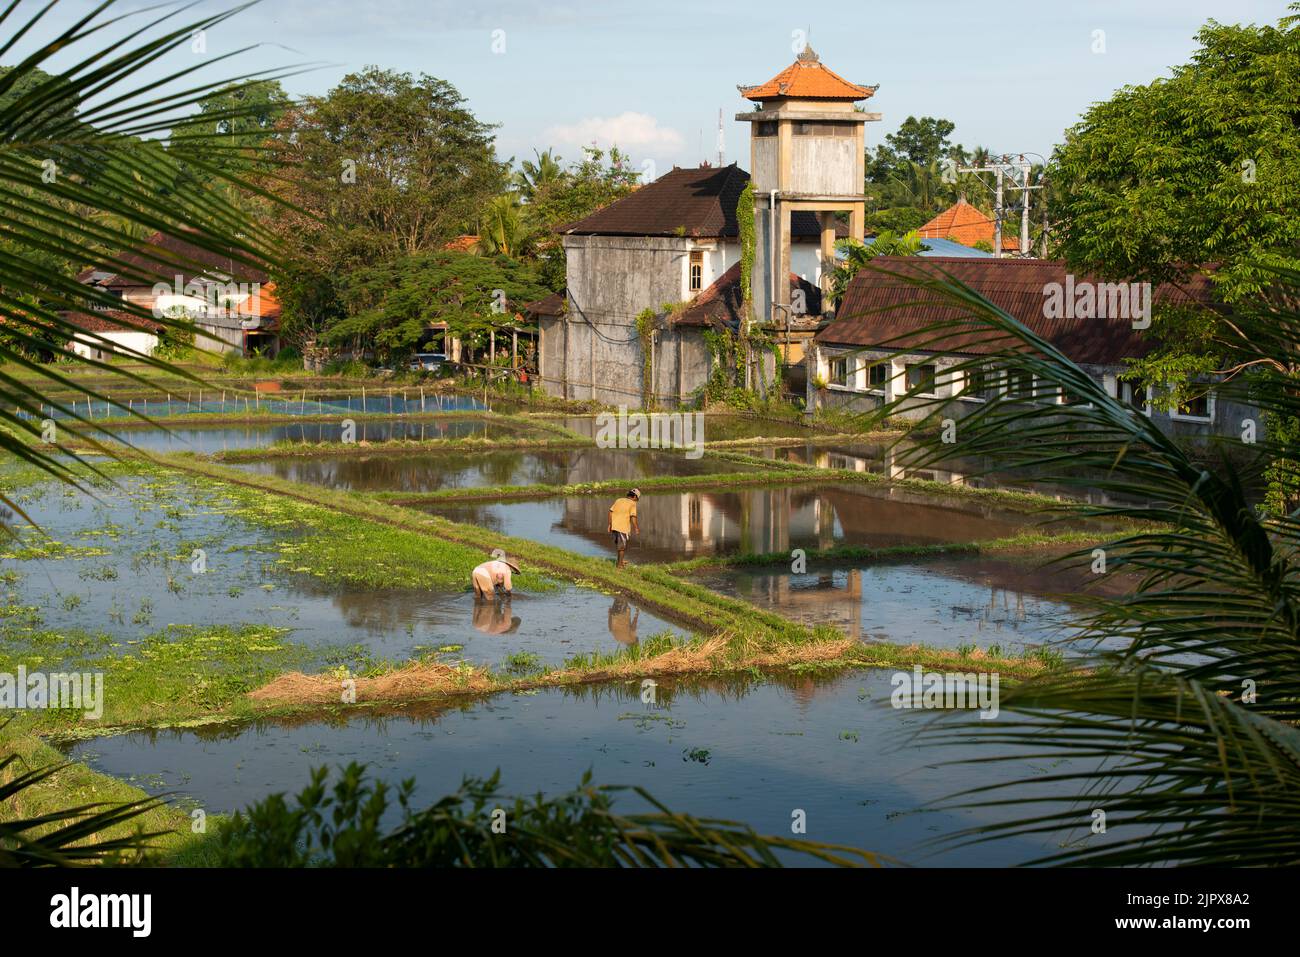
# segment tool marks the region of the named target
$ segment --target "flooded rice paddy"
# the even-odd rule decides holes
[[[978,557],[876,563],[869,565],[837,564],[798,575],[781,568],[703,569],[694,579],[721,593],[738,597],[811,626],[829,625],[858,640],[891,642],[954,649],[978,648],[986,653],[1017,655],[1043,648],[1058,648],[1075,635],[1070,621],[1078,611],[1056,593],[1069,591],[1069,582],[1031,563]]]
[[[701,556],[788,551],[795,548],[824,549],[842,544],[877,547],[961,543],[1008,537],[1033,528],[1039,516],[972,503],[940,500],[904,490],[864,485],[832,485],[673,492],[646,491],[638,505],[640,532],[629,545],[628,558],[634,562],[669,562]],[[542,541],[586,555],[611,554],[605,520],[613,495],[488,504],[428,506],[430,512],[511,535]]]
[[[509,486],[577,484],[623,478],[633,485],[639,479],[660,476],[688,476],[716,473],[719,467],[706,458],[690,459],[677,452],[581,448],[556,450],[440,451],[426,454],[318,455],[307,458],[280,458],[240,464],[235,467],[260,474],[267,474],[297,482],[353,491],[431,492],[443,489]],[[745,467],[727,467],[726,472],[745,471]]]
[[[907,863],[992,866],[1021,862],[1054,849],[1024,839],[966,848],[928,846],[929,841],[962,827],[1004,819],[996,811],[937,811],[925,806],[960,789],[1046,773],[1049,769],[1027,761],[952,767],[944,764],[968,755],[949,747],[918,748],[910,735],[935,714],[891,709],[889,674],[872,671],[737,689],[660,685],[657,703],[643,704],[636,685],[503,696],[438,713],[411,707],[398,716],[317,723],[272,723],[131,734],[84,742],[69,748],[69,755],[153,792],[176,791],[211,813],[232,811],[274,792],[298,793],[315,767],[365,762],[379,778],[415,778],[417,804],[456,790],[465,775],[487,776],[500,767],[504,794],[558,793],[572,789],[589,768],[596,782],[641,786],[671,808],[747,823],[760,832],[789,835],[794,811],[806,812],[808,840],[846,844],[886,854]],[[625,813],[645,809],[636,795],[624,795],[614,805]]]
[[[0,636],[16,645],[52,631],[108,637],[119,653],[129,654],[140,636],[173,628],[257,626],[284,630],[288,640],[325,653],[354,647],[365,658],[400,660],[445,648],[446,659],[496,666],[521,656],[540,665],[558,665],[575,654],[609,653],[655,634],[684,631],[625,599],[567,585],[516,597],[510,602],[475,603],[469,589],[383,588],[324,581],[298,571],[276,546],[287,537],[243,520],[231,503],[184,478],[154,479],[128,476],[89,495],[48,484],[20,496],[20,505],[47,536],[30,529],[2,552]],[[195,571],[194,556],[203,552],[202,572]]]
[[[341,418],[337,421],[309,421],[271,425],[256,425],[155,428],[133,428],[119,432],[121,440],[141,449],[162,452],[192,452],[209,454],[217,452],[292,444],[342,442],[345,435]],[[423,419],[361,420],[353,422],[352,438],[357,442],[377,443],[397,440],[418,441],[471,438],[505,440],[530,433],[516,425],[487,419],[459,417],[436,420]]]
[[[590,768],[597,783],[641,785],[673,809],[744,822],[763,832],[788,835],[792,812],[805,811],[811,840],[851,844],[908,862],[965,865],[1013,864],[1057,849],[1022,840],[970,848],[932,848],[927,841],[963,826],[999,820],[998,812],[936,811],[928,803],[964,788],[1047,773],[1027,761],[953,768],[944,763],[968,754],[952,749],[917,749],[909,736],[933,714],[890,709],[890,674],[876,671],[814,676],[795,668],[795,677],[764,681],[663,684],[656,702],[642,703],[638,682],[507,695],[439,709],[419,704],[342,718],[232,724],[111,736],[66,746],[70,755],[154,793],[173,791],[211,812],[230,812],[277,791],[298,792],[312,767],[360,761],[391,781],[414,776],[419,797],[432,800],[459,787],[462,777],[502,770],[505,793],[563,792]],[[0,642],[11,652],[52,632],[97,637],[115,654],[132,655],[142,636],[202,627],[264,628],[312,651],[318,668],[344,661],[462,660],[519,675],[593,652],[607,654],[684,627],[625,598],[550,580],[505,602],[475,603],[467,587],[375,587],[319,578],[298,562],[310,532],[256,522],[215,486],[174,473],[125,474],[89,495],[43,482],[18,489],[16,500],[48,537],[30,529],[0,548]],[[831,625],[852,639],[1016,655],[1068,638],[1073,583],[1021,563],[980,557],[830,564],[794,575],[784,566],[698,569],[690,580],[808,625]],[[1035,528],[1041,517],[969,497],[939,497],[877,483],[810,483],[804,485],[645,492],[628,558],[633,564],[852,545],[879,548],[963,543],[1010,537]],[[329,455],[271,458],[236,467],[334,490],[416,492],[497,486],[560,485],[745,471],[746,466],[668,451],[580,448]],[[613,494],[424,508],[452,520],[589,555],[614,558],[605,525]],[[126,432],[123,438],[146,449],[204,452],[339,440],[334,421]],[[517,424],[461,417],[356,423],[358,441],[521,435]],[[882,450],[866,444],[826,448],[813,444],[762,450],[767,458],[894,476]],[[797,426],[711,416],[706,441],[802,433]],[[591,416],[552,420],[585,435]],[[638,811],[638,800],[627,795],[618,806]],[[906,475],[946,481],[940,473]]]

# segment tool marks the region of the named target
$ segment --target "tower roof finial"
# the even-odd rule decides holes
[[[810,43],[806,43],[803,49],[798,55],[797,60],[804,63],[813,63],[820,62],[819,55],[815,52]]]

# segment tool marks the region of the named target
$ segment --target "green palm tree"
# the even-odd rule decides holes
[[[520,167],[512,176],[512,183],[524,202],[532,202],[540,189],[559,180],[563,174],[560,157],[555,154],[551,147],[540,153],[534,150],[536,162],[525,160],[521,162]]]
[[[74,335],[111,349],[106,341],[69,321],[68,314],[108,308],[129,316],[129,323],[159,322],[184,334],[194,330],[183,321],[155,315],[77,280],[77,273],[89,265],[132,274],[143,284],[171,281],[176,272],[194,272],[196,265],[174,254],[142,249],[159,262],[158,275],[144,275],[119,258],[123,250],[139,249],[142,235],[183,233],[190,245],[262,269],[272,262],[270,236],[258,223],[249,223],[217,190],[190,197],[174,193],[178,164],[171,151],[184,147],[189,164],[207,168],[220,181],[274,199],[263,191],[223,173],[217,160],[229,146],[197,126],[199,120],[212,124],[213,116],[191,111],[204,96],[233,82],[229,76],[205,79],[209,67],[245,50],[214,57],[193,57],[189,48],[239,10],[218,12],[192,22],[176,21],[177,12],[148,8],[115,15],[112,0],[76,15],[70,25],[42,41],[23,41],[46,32],[46,19],[58,2],[29,5],[16,0],[0,9],[0,58],[16,65],[0,70],[0,192],[5,208],[0,234],[0,449],[55,476],[75,482],[78,467],[43,441],[41,420],[51,414],[89,438],[98,430],[58,396],[72,391],[106,403],[109,396],[70,377],[69,367],[38,363],[37,357],[62,354]],[[75,364],[145,384],[138,370],[86,358],[74,358]],[[182,65],[166,78],[145,80],[139,73],[178,49]],[[195,377],[157,358],[134,354],[143,369]],[[255,76],[275,80],[291,73],[264,71]],[[56,60],[67,65],[53,73],[44,69]],[[104,35],[124,31],[126,36],[110,43]],[[234,108],[225,114],[234,120],[244,111]]]
[[[866,265],[876,258],[882,256],[917,256],[931,248],[923,242],[917,230],[900,235],[888,230],[881,230],[868,244],[849,238],[837,241],[836,248],[844,254],[844,258],[837,261],[832,268],[830,285],[832,302],[838,307],[853,277]]]
[[[525,222],[515,197],[508,193],[494,197],[486,206],[479,220],[479,245],[482,252],[488,255],[502,255],[517,259],[527,252],[532,243],[532,233]]]
[[[965,338],[950,373],[959,376],[958,394],[984,397],[943,436],[911,435],[918,445],[897,448],[906,468],[925,468],[947,458],[985,457],[990,471],[1026,470],[1044,481],[1102,490],[1107,503],[1064,505],[1052,518],[1109,522],[1110,540],[1058,559],[1062,564],[1087,569],[1118,598],[1088,591],[1076,646],[1090,653],[1077,666],[1022,683],[1002,695],[1002,720],[937,720],[922,733],[922,743],[995,748],[968,761],[1032,760],[1050,766],[1046,774],[957,794],[951,805],[1013,808],[1015,820],[966,830],[947,839],[971,843],[1013,836],[1055,837],[1062,849],[1033,863],[1112,865],[1175,864],[1300,864],[1300,512],[1265,514],[1252,491],[1263,471],[1300,460],[1295,430],[1269,427],[1300,416],[1300,310],[1300,272],[1277,272],[1274,294],[1218,323],[1242,370],[1214,384],[1220,408],[1247,401],[1260,409],[1257,442],[1228,439],[1216,450],[1195,454],[1166,435],[1151,418],[1119,399],[1048,341],[937,268],[890,273],[915,288],[917,304],[945,307],[948,318],[917,327],[906,347],[944,353],[955,334]],[[951,400],[925,398],[922,387],[878,410],[883,417],[917,406],[931,426],[953,411]],[[1059,404],[1028,402],[987,386],[1033,375],[1039,395],[1061,395]]]

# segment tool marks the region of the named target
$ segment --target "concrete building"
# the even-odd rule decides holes
[[[751,175],[736,166],[677,169],[561,231],[566,261],[566,291],[527,308],[539,325],[539,381],[551,395],[637,407],[647,400],[671,406],[691,399],[707,381],[714,360],[703,333],[708,329],[758,323],[781,336],[781,346],[794,361],[790,338],[799,351],[815,329],[837,238],[863,238],[864,125],[880,116],[858,110],[854,104],[873,95],[876,88],[851,83],[826,68],[809,47],[795,62],[766,83],[739,89],[756,107],[738,118],[753,123],[751,141],[755,228],[750,310],[744,310],[738,290],[742,251],[737,207]],[[752,357],[749,370],[765,383],[772,380],[776,364],[770,352]],[[651,328],[638,328],[637,317],[648,309],[656,316]]]
[[[1063,261],[1029,259],[882,257],[875,262],[888,272],[862,270],[851,282],[836,318],[817,333],[809,357],[812,369],[807,392],[807,408],[826,407],[868,412],[926,385],[932,390],[902,405],[897,414],[913,419],[936,413],[959,420],[995,393],[1041,404],[1061,405],[1066,398],[1035,380],[1006,381],[1006,376],[991,370],[970,383],[971,369],[950,371],[955,366],[1008,347],[1009,339],[996,340],[987,326],[937,330],[935,324],[962,321],[963,311],[906,279],[956,279],[1010,315],[1076,363],[1111,395],[1133,405],[1136,411],[1152,417],[1166,433],[1182,436],[1239,435],[1243,419],[1262,420],[1256,407],[1219,397],[1210,389],[1183,408],[1168,413],[1156,407],[1146,386],[1119,378],[1128,368],[1126,360],[1144,357],[1155,347],[1130,303],[1130,295],[1141,294],[1140,284],[1113,284],[1071,274]],[[1149,308],[1203,305],[1211,300],[1211,285],[1203,274],[1180,286],[1164,285],[1149,291]],[[1044,306],[1052,295],[1092,289],[1094,308],[1059,316]]]

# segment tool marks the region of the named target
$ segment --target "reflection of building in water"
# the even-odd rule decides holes
[[[1015,535],[1027,521],[1023,516],[970,503],[955,507],[939,506],[924,494],[902,488],[859,488],[843,484],[820,489],[792,486],[773,489],[743,489],[732,492],[694,492],[645,494],[637,505],[641,534],[632,540],[628,556],[652,561],[719,552],[783,552],[795,548],[829,549],[839,542],[880,547],[913,543],[974,541]],[[561,527],[603,546],[608,545],[607,521],[610,498],[579,496],[566,499]]]
[[[829,571],[812,576],[799,576],[784,574],[753,577],[751,584],[751,598],[779,609],[782,613],[808,624],[829,625],[839,628],[848,638],[861,639],[862,574],[860,569],[851,569],[840,576],[841,585],[837,585],[835,572]]]

